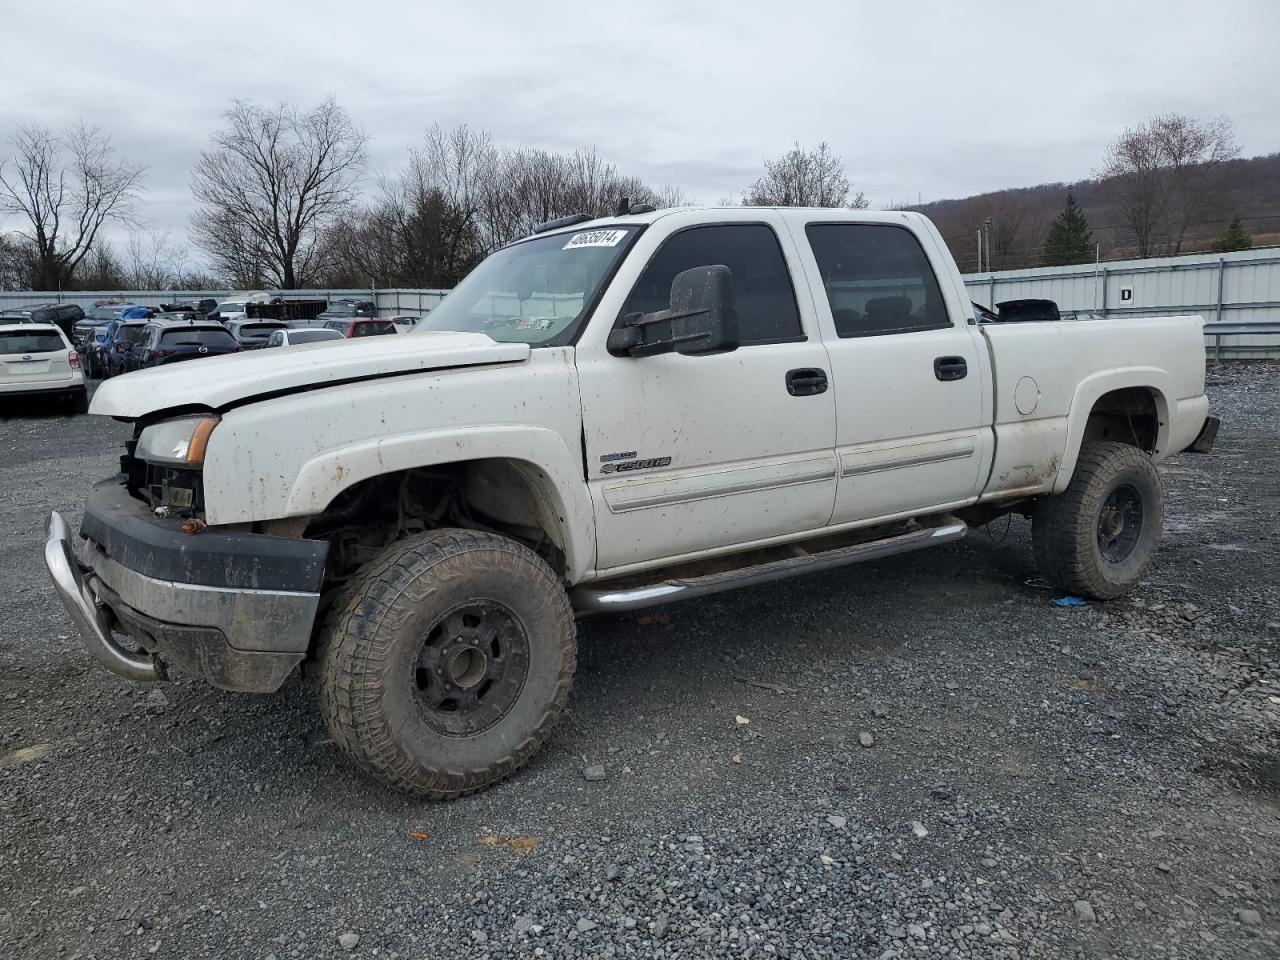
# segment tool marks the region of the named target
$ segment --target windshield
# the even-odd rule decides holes
[[[245,312],[246,303],[242,302],[227,301],[217,305],[215,312],[222,313],[234,313]]]
[[[145,330],[145,324],[140,324],[136,325],[123,325],[116,330],[116,338],[117,342],[134,343],[140,341],[143,337]]]
[[[601,286],[638,232],[638,227],[630,226],[555,234],[517,243],[495,252],[464,279],[462,283],[412,329],[410,335],[431,331],[481,332],[498,342],[520,342],[538,345],[558,345],[570,342]]]

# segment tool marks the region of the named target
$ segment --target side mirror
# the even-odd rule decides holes
[[[670,294],[670,309],[647,314],[634,314],[624,317],[622,325],[610,332],[607,345],[610,352],[639,357],[675,352],[690,356],[732,351],[739,346],[738,325],[731,270],[725,265],[707,265],[683,271],[673,279]]]

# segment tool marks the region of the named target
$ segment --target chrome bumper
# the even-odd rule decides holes
[[[65,522],[59,513],[52,512],[46,527],[45,561],[60,599],[78,630],[89,653],[107,669],[127,679],[138,681],[152,681],[161,679],[161,673],[153,657],[149,654],[127,650],[115,641],[111,630],[113,619],[89,589],[81,566],[72,549]]]

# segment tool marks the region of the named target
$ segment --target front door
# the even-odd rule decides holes
[[[826,350],[820,340],[806,289],[798,300],[788,260],[769,214],[760,222],[679,227],[660,221],[643,236],[628,261],[643,264],[618,315],[667,309],[673,277],[687,269],[720,263],[731,269],[742,344],[732,352],[704,356],[662,355],[639,358],[609,354],[602,339],[610,324],[592,324],[594,337],[578,346],[577,361],[583,408],[587,476],[597,518],[597,570],[616,568],[822,528],[830,517],[835,491],[834,410]]]

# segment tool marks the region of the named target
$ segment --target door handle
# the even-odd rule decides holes
[[[799,368],[788,371],[786,375],[786,385],[788,393],[793,396],[809,396],[821,394],[827,390],[828,384],[828,379],[825,371],[817,368]]]
[[[936,378],[940,381],[953,381],[965,378],[967,374],[967,362],[963,357],[955,356],[945,356],[934,359],[934,370]]]

